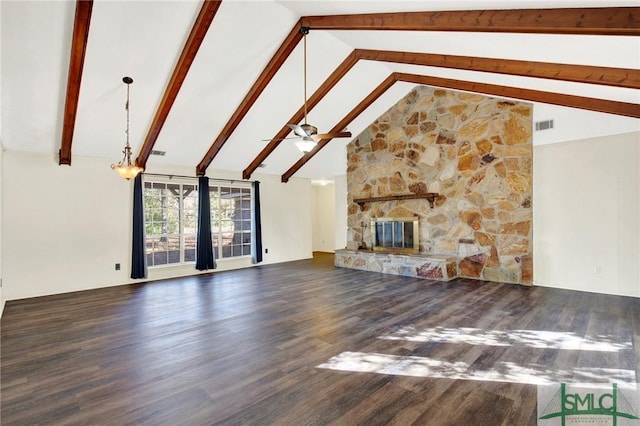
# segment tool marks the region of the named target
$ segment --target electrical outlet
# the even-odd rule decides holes
[[[265,248],[265,254],[268,254],[268,248]]]
[[[600,266],[595,266],[593,272],[594,274],[599,275],[602,273],[602,267]]]
[[[116,263],[115,266],[115,270],[118,271],[120,270],[120,265],[121,267],[120,263]]]

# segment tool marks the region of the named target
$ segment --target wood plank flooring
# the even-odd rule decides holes
[[[640,354],[640,299],[464,280],[442,283],[333,267],[333,256],[325,254],[307,260],[200,276],[7,302],[1,323],[1,425],[492,425],[536,425],[537,382],[609,381],[613,374],[618,382],[637,382]]]

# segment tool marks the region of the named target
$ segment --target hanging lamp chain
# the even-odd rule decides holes
[[[125,105],[126,115],[126,131],[125,129],[126,137],[126,146],[129,147],[129,99],[129,95],[130,85],[131,84],[127,83],[127,100]]]
[[[124,153],[123,165],[132,166],[131,155],[131,150],[129,138],[130,120],[130,110],[129,106],[130,100],[130,84],[134,81],[129,77],[124,77],[122,82],[125,82],[127,86],[127,96],[125,105],[126,117],[126,127],[125,131],[126,137],[126,142],[123,153]]]

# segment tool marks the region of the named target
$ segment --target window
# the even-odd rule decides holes
[[[179,264],[195,261],[197,218],[197,185],[182,183],[144,182],[145,221],[147,265],[151,266]]]
[[[147,264],[149,267],[165,265],[177,265],[196,261],[198,206],[198,185],[193,181],[164,181],[160,179],[144,182],[145,227]],[[251,255],[252,225],[252,190],[250,185],[210,185],[210,197],[212,240],[215,259],[221,259]]]
[[[251,188],[242,186],[210,186],[211,216],[212,239],[214,251],[214,255],[217,259],[251,255],[251,242],[252,222],[251,211],[252,197]]]

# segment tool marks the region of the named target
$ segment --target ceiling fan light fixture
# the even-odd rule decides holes
[[[126,143],[122,152],[124,155],[122,160],[116,165],[111,164],[111,168],[119,174],[123,179],[129,180],[135,177],[145,169],[142,168],[131,162],[131,148],[129,142],[129,89],[130,85],[134,80],[130,77],[123,77],[123,81],[127,86],[127,100],[125,105],[126,115]]]
[[[303,153],[307,153],[314,149],[317,143],[313,140],[309,138],[305,138],[299,140],[295,142],[296,147]]]

